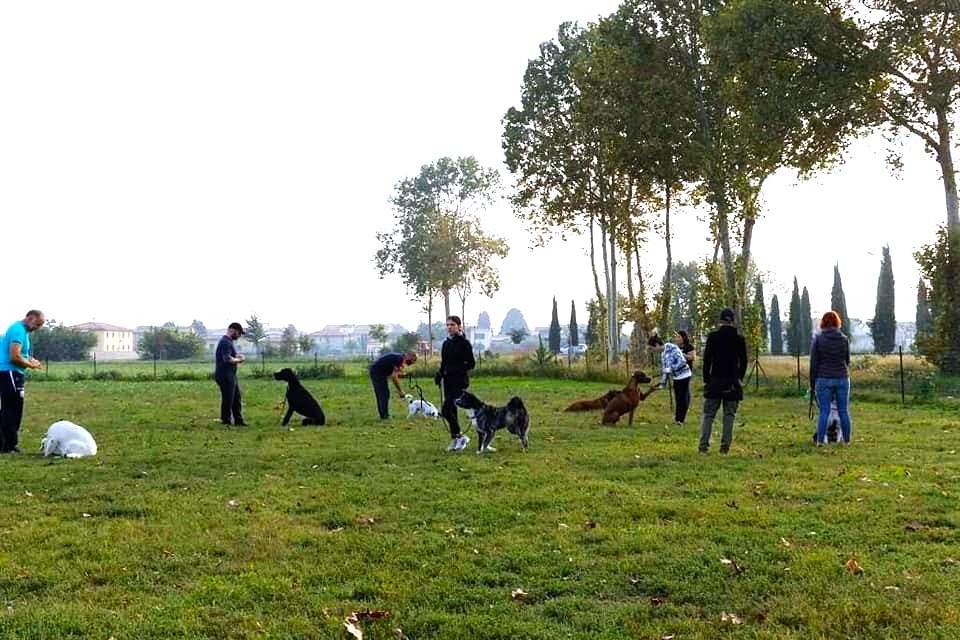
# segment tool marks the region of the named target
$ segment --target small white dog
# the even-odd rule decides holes
[[[76,458],[97,455],[97,445],[91,434],[84,428],[72,422],[62,420],[51,425],[41,443],[41,450],[44,456],[63,456],[69,458]]]
[[[406,394],[405,398],[408,402],[408,419],[412,418],[416,415],[421,414],[428,418],[439,419],[439,412],[433,404],[425,400],[415,399],[411,394]]]

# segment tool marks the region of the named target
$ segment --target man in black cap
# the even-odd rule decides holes
[[[699,449],[700,453],[707,453],[709,449],[713,423],[718,410],[723,406],[723,427],[720,450],[722,454],[728,453],[733,437],[733,429],[739,403],[743,398],[742,381],[747,373],[747,352],[745,338],[739,334],[735,325],[735,315],[732,309],[726,308],[721,311],[719,318],[719,326],[709,334],[703,354],[703,392],[704,400]]]
[[[220,389],[221,395],[221,422],[225,425],[231,425],[231,414],[233,420],[233,424],[237,426],[246,426],[242,416],[241,393],[237,379],[237,365],[245,361],[243,354],[238,354],[233,343],[245,333],[242,325],[236,322],[230,324],[225,335],[219,341],[215,356],[215,379]]]

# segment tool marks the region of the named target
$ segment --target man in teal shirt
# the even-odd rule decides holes
[[[30,355],[30,333],[43,326],[45,319],[43,313],[37,310],[31,310],[26,314],[25,318],[12,324],[8,329],[0,342],[0,453],[10,453],[19,452],[17,446],[24,405],[24,390],[26,369],[40,369],[41,363]]]

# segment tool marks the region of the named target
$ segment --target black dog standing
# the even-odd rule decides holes
[[[242,415],[242,405],[241,394],[237,379],[237,365],[245,360],[242,354],[238,355],[233,343],[245,332],[239,323],[234,322],[229,325],[227,332],[218,343],[215,356],[215,378],[221,393],[221,413],[220,420],[225,425],[230,425],[232,416],[233,424],[239,426],[246,426]]]
[[[441,366],[435,377],[435,381],[438,386],[442,385],[444,397],[441,414],[448,424],[452,441],[446,451],[461,451],[469,444],[469,438],[461,433],[455,401],[469,386],[469,372],[476,367],[472,346],[462,332],[462,320],[456,316],[450,316],[447,321],[448,338],[444,341],[441,352]]]
[[[301,383],[292,369],[284,368],[274,373],[274,380],[285,381],[287,385],[286,397],[287,410],[282,422],[283,427],[288,425],[294,413],[303,416],[302,425],[314,425],[323,426],[326,422],[325,415],[319,403]]]

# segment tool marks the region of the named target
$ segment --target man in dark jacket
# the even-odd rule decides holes
[[[472,346],[463,333],[461,319],[457,316],[450,316],[447,320],[448,338],[444,341],[441,352],[441,366],[435,377],[435,381],[438,386],[442,384],[444,395],[444,402],[441,409],[441,414],[446,420],[450,430],[451,442],[446,451],[461,451],[470,443],[469,438],[461,433],[455,401],[469,387],[469,372],[475,368],[475,361]]]
[[[405,396],[399,380],[404,368],[415,363],[417,359],[417,354],[413,352],[400,353],[396,352],[390,352],[381,356],[371,364],[368,371],[375,394],[379,416],[381,420],[389,420],[389,402],[390,396],[389,383],[391,379],[402,401]]]
[[[699,445],[699,452],[707,453],[709,449],[713,423],[718,410],[723,406],[723,427],[720,451],[723,455],[728,452],[733,438],[733,429],[739,403],[743,398],[742,381],[747,373],[747,353],[745,340],[738,332],[734,324],[735,315],[732,309],[726,308],[720,312],[719,326],[709,334],[703,354],[703,385],[704,404]]]
[[[225,425],[231,425],[231,415],[235,426],[246,426],[242,414],[242,407],[241,394],[237,379],[237,365],[244,362],[245,358],[242,354],[238,354],[233,343],[245,333],[241,324],[234,322],[229,325],[227,332],[219,341],[215,355],[215,369],[214,376],[221,393],[221,422]]]

